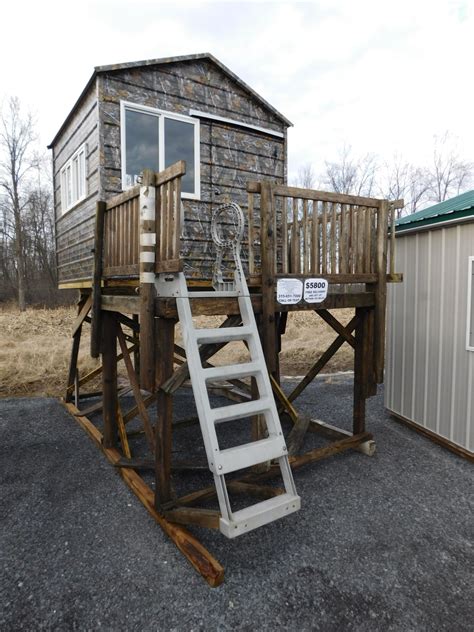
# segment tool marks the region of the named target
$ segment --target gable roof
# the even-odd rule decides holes
[[[467,217],[474,216],[474,189],[445,201],[401,218],[396,221],[397,233],[447,222],[453,223],[457,220],[461,221]]]
[[[69,121],[75,110],[99,74],[108,73],[128,69],[161,65],[198,60],[206,60],[211,62],[238,85],[248,94],[257,100],[262,106],[268,110],[275,116],[285,125],[289,127],[294,125],[288,119],[234,73],[215,57],[209,53],[199,53],[180,56],[169,57],[107,65],[97,66],[81,94],[63,123],[48,147],[51,148]]]

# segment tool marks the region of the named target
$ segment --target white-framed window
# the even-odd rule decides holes
[[[86,145],[84,144],[77,150],[62,168],[60,172],[61,202],[61,207],[63,214],[84,198],[86,197]]]
[[[121,150],[122,172],[122,188],[126,189],[135,184],[138,177],[144,169],[151,169],[157,172],[183,159],[186,163],[186,173],[182,180],[182,198],[199,199],[200,195],[200,135],[199,120],[190,117],[127,102],[121,101]]]
[[[468,276],[467,307],[467,320],[466,343],[467,350],[474,351],[474,256],[469,256]]]

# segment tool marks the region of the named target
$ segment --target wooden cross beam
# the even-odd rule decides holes
[[[356,314],[351,320],[345,328],[346,335],[339,335],[311,368],[306,375],[290,394],[287,399],[291,402],[298,397],[309,384],[313,381],[316,376],[339,349],[346,341],[347,336],[356,328],[360,317]]]

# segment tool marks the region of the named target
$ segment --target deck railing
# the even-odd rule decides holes
[[[174,267],[179,268],[180,235],[181,231],[181,177],[185,172],[184,162],[180,161],[160,173],[144,172],[142,182],[123,193],[112,198],[105,204],[104,219],[103,272],[104,278],[119,277],[139,277],[140,265],[145,257],[146,263],[150,263],[151,256],[143,257],[140,253],[145,250],[153,252],[154,272],[169,271]],[[141,206],[143,202],[144,189],[153,188],[153,209],[149,208],[146,214]],[[142,243],[140,235],[143,231],[153,233],[153,247]]]
[[[139,271],[139,208],[140,186],[137,185],[127,191],[112,198],[106,203],[104,217],[103,276],[107,278],[119,276],[125,277],[130,276],[137,276]]]
[[[390,203],[384,200],[269,184],[267,209],[262,208],[262,183],[248,183],[248,222],[249,268],[250,276],[258,276],[261,271],[261,262],[259,258],[260,245],[264,240],[261,230],[264,216],[270,223],[270,229],[274,236],[274,274],[306,275],[311,274],[327,276],[335,282],[343,282],[347,275],[351,275],[350,282],[356,282],[356,277],[368,282],[378,271],[377,264],[378,257],[388,261],[387,273],[394,275],[394,209],[400,206],[399,202]],[[260,219],[254,211],[260,207]],[[390,236],[387,230],[390,224]]]

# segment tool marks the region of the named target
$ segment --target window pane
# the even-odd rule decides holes
[[[165,118],[165,168],[180,160],[186,160],[186,173],[182,180],[182,191],[186,193],[195,193],[194,176],[194,125],[186,122]]]
[[[67,193],[66,176],[66,172],[64,169],[61,173],[61,200],[63,213],[66,210],[67,206]]]
[[[85,153],[83,150],[78,157],[78,198],[82,198],[84,194],[85,190]]]
[[[126,182],[127,186],[133,185],[136,181],[136,177],[145,169],[151,169],[155,171],[159,171],[158,153],[158,118],[153,115],[141,112],[126,110],[125,114],[126,120]]]
[[[78,189],[79,185],[79,159],[77,155],[73,162],[73,179],[72,194],[72,198],[73,202],[77,201],[79,197]]]
[[[70,164],[69,164],[66,170],[66,180],[67,202],[67,206],[69,207],[72,203],[72,184],[71,169]]]

